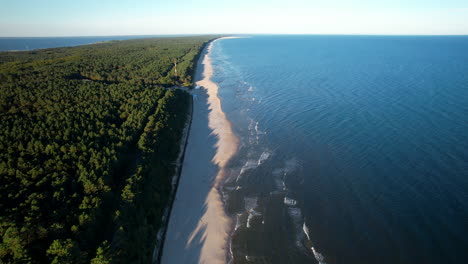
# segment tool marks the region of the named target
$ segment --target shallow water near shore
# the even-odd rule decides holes
[[[233,263],[463,263],[468,261],[468,99],[468,37],[326,36],[253,36],[255,37],[216,41],[211,56],[214,68],[213,80],[218,84],[223,109],[239,139],[239,150],[229,164],[223,189],[227,212],[233,220],[230,251]]]

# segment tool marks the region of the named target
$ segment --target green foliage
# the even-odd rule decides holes
[[[0,257],[10,260],[17,261],[28,261],[29,257],[27,256],[26,251],[24,247],[24,234],[20,233],[18,229],[14,226],[9,226],[3,234],[3,242],[0,247]]]
[[[93,264],[110,264],[112,260],[112,259],[109,254],[110,248],[110,247],[107,241],[104,241],[101,246],[100,245],[97,249],[96,256],[92,259],[90,263]]]
[[[143,132],[140,137],[139,144],[145,138],[144,145],[138,144],[142,154],[141,161],[134,174],[129,177],[122,193],[123,210],[117,221],[121,229],[119,235],[115,237],[116,249],[114,257],[114,263],[150,263],[153,247],[147,247],[155,244],[157,231],[160,225],[164,207],[167,203],[171,189],[171,177],[174,173],[173,161],[177,158],[179,147],[179,142],[187,116],[190,97],[186,93],[179,90],[168,90],[162,98],[158,100],[157,108],[149,117]]]
[[[47,251],[47,254],[52,258],[52,264],[69,264],[78,262],[81,258],[79,249],[75,241],[71,239],[64,240],[54,240]]]
[[[186,117],[189,95],[178,90],[166,90],[169,85],[191,85],[194,63],[201,49],[212,37],[185,37],[119,41],[68,48],[47,49],[28,52],[0,52],[0,156],[0,263],[86,263],[143,262],[148,263],[163,209],[167,203],[174,161],[179,148],[178,143]],[[178,78],[173,75],[173,59],[178,61]]]

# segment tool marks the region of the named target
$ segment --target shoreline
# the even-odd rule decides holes
[[[190,105],[188,111],[188,116],[183,132],[179,146],[179,155],[176,161],[175,172],[173,176],[171,185],[172,189],[170,197],[169,205],[165,208],[164,213],[162,219],[162,223],[161,227],[158,231],[156,236],[156,240],[155,247],[153,251],[151,263],[156,264],[161,263],[162,255],[164,250],[164,246],[167,232],[172,211],[176,197],[177,191],[181,177],[183,166],[185,154],[187,149],[188,141],[191,129],[193,118],[194,107],[194,103],[193,96],[189,89],[182,89],[187,92],[190,97]],[[197,62],[200,58],[207,46],[211,44],[214,40],[207,42],[200,50],[200,53],[195,57]],[[196,87],[196,83],[193,81],[192,90]],[[195,66],[194,74],[192,74],[192,78],[197,70]]]
[[[226,264],[229,259],[229,248],[232,219],[225,212],[225,207],[221,190],[226,172],[226,166],[238,149],[238,139],[231,129],[231,125],[221,108],[221,101],[218,95],[218,85],[210,80],[214,73],[210,58],[212,45],[218,40],[231,37],[222,37],[209,41],[201,51],[195,69],[193,83],[195,89],[191,90],[192,100],[192,121],[186,144],[185,157],[180,169],[179,179],[174,196],[169,217],[159,253],[158,263],[168,264],[175,263],[203,263]]]
[[[211,80],[214,73],[210,55],[214,43],[219,40],[224,39],[235,38],[237,37],[222,37],[211,42],[208,47],[202,63],[204,67],[202,80],[196,82],[196,85],[201,87],[207,91],[209,108],[209,126],[213,134],[217,136],[216,149],[216,154],[211,161],[218,166],[218,173],[213,180],[213,184],[205,201],[206,210],[189,238],[188,246],[201,232],[203,243],[199,259],[199,263],[207,263],[220,264],[227,263],[228,249],[229,245],[231,224],[232,219],[226,214],[221,189],[226,172],[226,167],[232,157],[236,154],[239,144],[239,140],[232,130],[231,124],[222,109],[221,100],[218,96],[219,86]]]

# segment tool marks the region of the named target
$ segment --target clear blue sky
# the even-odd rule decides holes
[[[347,0],[230,0],[75,0],[0,0],[0,36],[82,36],[115,35],[168,34],[240,33],[341,34],[468,34],[468,0]]]

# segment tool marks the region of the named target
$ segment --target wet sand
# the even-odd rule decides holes
[[[226,165],[237,150],[238,144],[238,139],[233,132],[230,123],[222,110],[221,102],[218,96],[218,85],[211,81],[213,69],[209,55],[214,41],[203,51],[197,64],[195,80],[197,86],[203,87],[192,91],[193,99],[193,116],[191,128],[180,180],[169,223],[163,250],[162,259],[162,264],[181,263],[204,263],[215,264],[227,262],[227,252],[231,220],[225,213],[220,189],[224,178]]]

